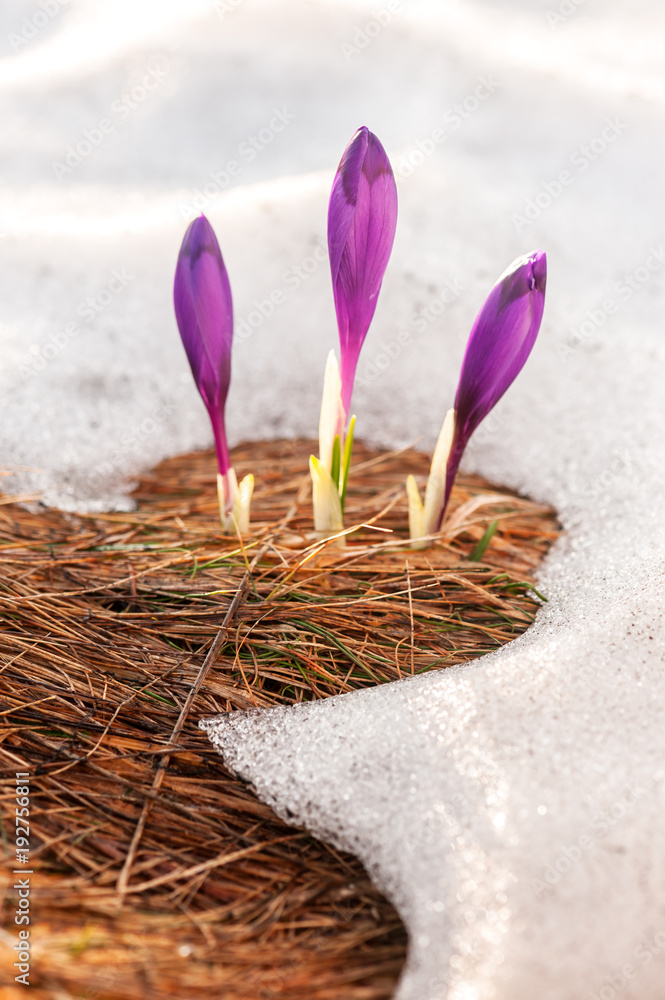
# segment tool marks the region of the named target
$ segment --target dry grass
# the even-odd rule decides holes
[[[71,997],[103,1000],[216,997],[232,1000],[278,997],[300,1000],[375,1000],[390,997],[405,955],[405,935],[396,913],[371,885],[358,862],[283,824],[226,770],[196,723],[200,717],[221,712],[324,697],[477,657],[526,630],[537,608],[532,574],[559,530],[551,510],[496,490],[470,476],[458,479],[444,540],[419,553],[406,544],[405,472],[426,473],[427,459],[415,452],[379,456],[356,447],[345,523],[369,525],[351,534],[345,549],[313,543],[305,441],[237,448],[234,467],[257,474],[252,537],[244,544],[218,536],[212,453],[199,453],[167,461],[138,484],[134,513],[75,515],[49,510],[30,512],[8,498],[0,507],[0,715],[3,770],[32,772],[31,848],[34,956],[31,979],[33,1000]],[[500,522],[482,562],[467,559],[493,518]],[[6,856],[13,865],[13,800],[4,788]],[[15,895],[8,875],[4,923],[13,944]]]

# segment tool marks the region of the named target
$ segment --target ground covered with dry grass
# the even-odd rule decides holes
[[[326,697],[474,658],[503,645],[528,627],[540,603],[532,574],[559,530],[552,511],[470,477],[458,478],[444,534],[434,547],[416,552],[408,545],[404,476],[427,474],[428,459],[414,451],[380,455],[356,446],[344,521],[351,529],[344,548],[313,539],[307,458],[312,442],[279,442],[236,449],[236,472],[256,474],[252,535],[242,542],[218,535],[213,453],[197,453],[167,461],[137,484],[134,512],[98,515],[29,509],[5,497],[0,508],[0,758],[11,784],[3,784],[3,837],[6,860],[2,967],[11,969],[10,949],[14,942],[14,772],[31,772],[30,850],[33,954],[30,991],[34,1000],[157,1000],[164,997],[240,1000],[377,1000],[390,997],[405,957],[406,937],[396,912],[369,882],[359,863],[278,820],[243,783],[229,774],[196,723],[201,716]],[[18,985],[0,992],[8,1000],[24,995]]]

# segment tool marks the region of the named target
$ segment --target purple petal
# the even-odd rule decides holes
[[[340,339],[343,408],[348,413],[359,354],[374,314],[381,285],[393,245],[397,218],[397,193],[392,169],[385,150],[376,136],[363,126],[355,135],[344,152],[333,183],[328,210],[328,244],[335,305]]]
[[[220,473],[224,475],[230,466],[224,419],[224,412],[230,381],[233,326],[232,297],[227,273],[214,231],[205,216],[201,215],[190,224],[183,240],[176,269],[174,285],[174,303],[177,322],[181,337],[197,387],[207,408],[213,428]]]
[[[455,402],[456,422],[454,439],[447,465],[446,505],[464,449],[472,433],[504,394],[522,369],[534,345],[540,326],[544,308],[547,268],[545,252],[537,251],[513,262],[491,291],[472,328],[462,366]]]

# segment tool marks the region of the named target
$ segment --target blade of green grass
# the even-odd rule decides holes
[[[476,546],[473,551],[468,557],[470,561],[481,561],[484,554],[488,546],[498,527],[498,520],[494,520],[489,526]]]

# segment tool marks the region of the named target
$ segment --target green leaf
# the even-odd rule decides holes
[[[330,472],[331,478],[336,487],[339,488],[340,466],[340,454],[341,448],[339,435],[336,435],[334,441],[332,455],[331,474]]]
[[[351,419],[345,443],[342,464],[342,477],[340,493],[340,497],[342,512],[344,511],[344,507],[353,443],[354,431],[356,418],[354,414]]]
[[[494,520],[487,529],[468,558],[472,561],[481,561],[489,544],[497,529],[498,525],[498,520]]]

